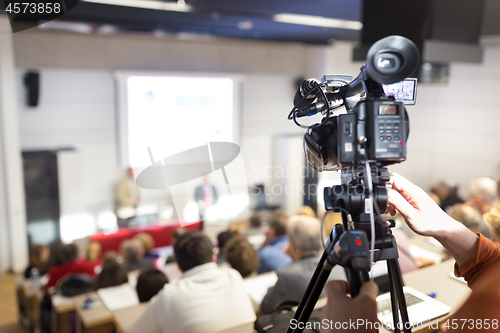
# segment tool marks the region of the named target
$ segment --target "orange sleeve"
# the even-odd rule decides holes
[[[469,261],[459,267],[455,264],[455,275],[464,277],[472,291],[469,297],[456,313],[452,314],[447,324],[458,323],[456,329],[450,328],[444,332],[469,332],[500,331],[500,243],[494,243],[480,234],[478,253],[476,258]]]
[[[488,271],[488,267],[500,264],[500,243],[495,243],[483,236],[482,234],[478,233],[479,239],[479,244],[477,257],[468,261],[459,267],[455,262],[455,276],[460,277],[464,277],[471,289],[474,289],[475,282],[480,279],[483,274]]]

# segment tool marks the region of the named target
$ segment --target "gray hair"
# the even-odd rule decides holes
[[[321,226],[319,220],[312,217],[301,215],[298,215],[290,217],[287,229],[287,234],[290,241],[294,243],[298,251],[303,253],[320,251],[322,247],[321,238]]]
[[[125,241],[124,248],[126,257],[126,261],[134,261],[141,260],[143,255],[143,247],[141,242],[137,239],[131,239]]]
[[[490,204],[497,201],[497,183],[494,179],[487,177],[482,177],[472,181],[469,188],[469,196],[471,197],[480,196],[486,204]]]

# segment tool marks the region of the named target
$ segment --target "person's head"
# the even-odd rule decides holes
[[[489,228],[491,233],[492,240],[498,242],[500,242],[500,205],[498,205],[491,209],[490,211],[483,215],[483,219]]]
[[[495,180],[491,178],[487,177],[482,177],[472,181],[469,187],[469,204],[474,207],[480,210],[482,214],[483,214],[490,210],[497,202],[497,184]]]
[[[269,225],[266,231],[266,237],[268,241],[271,240],[275,239],[275,238],[284,236],[287,234],[288,216],[283,213],[279,212],[277,212],[272,215],[269,222]]]
[[[458,187],[458,182],[452,179],[444,179],[439,182],[434,188],[434,193],[436,193],[439,197],[441,201],[449,197],[454,197],[457,195]]]
[[[77,260],[79,255],[77,246],[74,244],[66,244],[61,248],[59,256],[60,256],[60,260],[64,263],[71,261]]]
[[[261,214],[257,212],[253,213],[249,220],[249,223],[250,227],[255,228],[261,228],[263,223],[263,218],[262,214]]]
[[[153,238],[150,234],[146,233],[140,233],[135,236],[136,240],[137,239],[141,242],[145,253],[151,253],[155,245],[154,239]]]
[[[44,245],[36,245],[31,247],[29,259],[30,259],[30,265],[38,269],[39,272],[43,272],[47,266],[47,262],[49,259],[50,255],[50,251],[48,247]]]
[[[244,237],[240,236],[235,236],[228,241],[225,247],[224,252],[226,260],[231,266],[241,274],[243,278],[247,277],[257,270],[260,265],[260,261],[258,256],[254,248]]]
[[[149,269],[142,272],[137,279],[136,290],[139,299],[141,303],[147,302],[161,290],[162,290],[163,286],[169,282],[165,274],[159,270],[155,269]]]
[[[286,252],[295,262],[306,256],[318,253],[321,249],[322,246],[321,241],[321,226],[319,221],[315,218],[307,216],[292,216],[289,221],[287,233],[290,242],[286,250]]]
[[[174,245],[179,238],[188,231],[185,228],[179,227],[175,229],[174,229],[172,233],[171,240],[172,245]]]
[[[137,239],[130,239],[122,242],[121,246],[122,248],[122,254],[124,261],[128,262],[132,262],[139,261],[143,258],[144,252],[144,248],[143,250],[142,243]]]
[[[295,215],[303,215],[312,217],[316,217],[316,215],[313,209],[309,206],[304,205],[297,211]]]
[[[218,234],[217,237],[218,244],[219,250],[222,254],[223,253],[225,246],[229,240],[233,238],[236,235],[231,231],[229,229]]]
[[[454,219],[462,223],[469,229],[474,232],[480,232],[481,224],[481,215],[478,210],[468,205],[464,204],[454,204],[451,208],[448,214]]]
[[[90,242],[87,248],[87,253],[86,257],[90,262],[94,262],[98,260],[101,254],[101,244],[97,242]]]
[[[102,269],[97,278],[96,285],[96,289],[111,287],[120,285],[128,282],[128,274],[126,269],[121,265],[115,262],[110,262],[103,264]]]
[[[118,256],[117,252],[110,250],[111,251],[106,251],[103,256],[103,266],[107,264],[116,263],[118,263]]]
[[[214,261],[213,249],[213,245],[208,236],[203,233],[198,231],[186,233],[177,240],[174,246],[174,252],[175,258],[180,270],[183,272],[200,265]]]

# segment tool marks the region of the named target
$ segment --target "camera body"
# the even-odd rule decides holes
[[[409,129],[408,117],[402,102],[396,102],[392,97],[377,97],[358,102],[352,112],[326,118],[322,123],[310,128],[304,136],[304,148],[307,159],[310,165],[317,170],[331,170],[343,166],[354,166],[365,162],[376,163],[383,166],[404,161],[406,157],[406,145]],[[359,152],[364,148],[364,156]]]

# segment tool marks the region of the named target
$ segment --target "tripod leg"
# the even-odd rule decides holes
[[[354,270],[350,268],[345,268],[346,277],[350,283],[351,295],[353,298],[357,296],[363,283],[361,276],[359,271]]]
[[[398,305],[396,295],[396,291],[395,284],[392,272],[392,268],[388,260],[386,261],[387,265],[388,273],[390,289],[391,309],[392,309],[393,323],[394,332],[397,333],[401,332],[400,331],[399,326],[399,318]]]
[[[406,333],[411,333],[411,326],[409,320],[408,315],[405,298],[404,296],[402,279],[398,259],[390,259],[386,262],[391,266],[390,274],[393,276],[394,286],[399,307],[399,311],[401,315],[403,327],[403,331]]]

